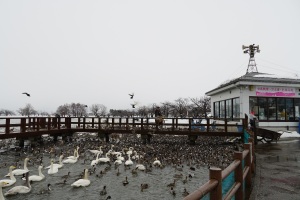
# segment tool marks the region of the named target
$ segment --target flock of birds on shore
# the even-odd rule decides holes
[[[69,142],[59,141],[55,143],[49,139],[42,144],[25,148],[17,148],[2,153],[14,153],[19,158],[17,162],[4,162],[1,160],[0,168],[8,168],[8,173],[4,179],[0,178],[0,200],[3,200],[6,196],[29,193],[32,189],[32,182],[39,182],[47,179],[47,177],[59,173],[60,169],[79,162],[84,165],[76,179],[72,180],[72,183],[66,183],[71,176],[70,172],[66,175],[62,176],[63,180],[58,183],[64,185],[69,184],[73,187],[88,187],[92,183],[90,176],[101,178],[109,171],[115,170],[116,177],[120,175],[121,166],[126,170],[130,170],[133,176],[139,173],[151,173],[152,170],[159,170],[168,167],[174,168],[174,180],[165,187],[170,190],[170,194],[174,196],[180,192],[176,188],[176,184],[179,180],[184,184],[188,184],[189,180],[194,177],[194,171],[200,168],[207,168],[214,166],[224,169],[232,162],[234,152],[238,147],[239,143],[228,143],[224,137],[206,137],[198,138],[196,145],[192,145],[188,144],[187,138],[183,136],[168,136],[154,135],[149,144],[142,144],[139,137],[135,135],[122,135],[117,139],[108,143],[98,138],[97,136],[88,134],[79,134],[71,139]],[[107,188],[105,184],[99,191],[99,195],[109,199],[113,196],[107,192]],[[145,182],[139,185],[141,193],[151,187],[150,183]],[[3,150],[5,146],[11,145],[12,139],[1,141],[0,146]],[[15,185],[16,181],[16,176],[20,176],[25,181],[23,185]],[[51,187],[54,183],[48,183],[47,188],[41,193],[47,193],[51,192]],[[121,182],[125,187],[129,183],[127,174]],[[184,190],[180,191],[182,196],[187,196],[189,193],[185,187]],[[3,195],[2,188],[9,188]],[[188,168],[189,173],[185,173],[183,168]],[[99,166],[105,166],[105,168],[99,171]],[[28,169],[29,163],[32,169]],[[24,165],[22,168],[22,161],[24,161]],[[34,174],[36,170],[39,174]],[[50,161],[50,164],[46,163]]]

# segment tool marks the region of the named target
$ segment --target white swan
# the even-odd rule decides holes
[[[161,163],[156,157],[154,163],[153,161],[153,166],[161,166]]]
[[[77,147],[74,151],[74,155],[72,156],[68,156],[67,159],[76,159],[76,158],[78,154],[79,147],[77,145]]]
[[[58,163],[53,163],[53,167],[59,168],[58,169],[63,167],[64,164],[62,162],[63,155],[62,154],[59,158],[59,163],[57,164]],[[44,168],[47,169],[48,169],[52,166],[50,165],[46,167]]]
[[[128,156],[128,154],[132,154],[133,152],[134,147],[133,149],[133,147],[129,147],[129,149],[126,153]]]
[[[43,166],[41,164],[38,168],[38,175],[33,175],[29,176],[29,181],[40,181],[44,179],[45,179],[45,177],[41,170],[42,170]],[[26,180],[25,176],[24,178],[21,179]]]
[[[105,162],[110,162],[110,158],[108,156],[109,153],[106,153],[106,156],[98,159],[100,163],[102,162],[107,163]]]
[[[31,187],[29,179],[29,172],[27,172],[25,176],[26,178],[26,185],[28,186],[19,185],[21,186],[16,186],[12,188],[5,193],[5,196],[18,194],[22,194],[29,193],[31,191]]]
[[[2,188],[3,187],[5,187],[8,183],[4,181],[2,182],[1,180],[0,185],[0,200],[5,200],[3,195]]]
[[[96,154],[100,153],[101,156],[103,154],[102,147],[101,145],[99,148],[99,150],[89,150],[90,152],[96,155]]]
[[[72,164],[76,163],[78,160],[79,156],[78,151],[74,150],[76,151],[76,157],[74,158],[68,158],[62,161],[62,163],[67,164],[67,163]]]
[[[146,167],[142,164],[137,164],[136,167],[136,169],[143,171],[147,170],[146,169]]]
[[[58,172],[58,168],[53,166],[54,161],[52,158],[51,161],[50,169],[48,169],[48,174],[54,174]]]
[[[130,157],[131,155],[132,154],[128,154],[128,160],[126,160],[124,164],[127,166],[132,165],[133,165],[133,162]]]
[[[92,166],[94,166],[98,164],[99,160],[99,155],[102,153],[98,152],[100,153],[97,153],[97,156],[95,160],[92,160],[91,165]]]
[[[125,159],[122,155],[122,153],[118,153],[117,156],[117,160],[119,160],[124,161]]]
[[[88,169],[85,169],[84,172],[84,176],[83,178],[78,180],[71,184],[72,187],[75,187],[86,186],[90,185],[90,180],[88,178]]]
[[[15,179],[13,172],[12,174],[12,170],[16,168],[15,166],[11,166],[10,165],[9,170],[10,179],[4,179],[0,180],[0,182],[5,182],[8,184],[5,184],[1,187],[7,187],[13,185],[16,181],[16,177]],[[0,199],[1,200],[1,197]]]
[[[17,176],[22,175],[28,172],[29,171],[27,167],[27,164],[29,160],[29,158],[25,158],[24,161],[24,168],[22,169],[15,169],[12,171],[13,175]],[[8,176],[9,176],[9,174],[5,175]]]

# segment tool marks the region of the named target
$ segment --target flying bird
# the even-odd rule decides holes
[[[23,93],[22,94],[28,95],[26,96],[30,97],[30,94],[25,92]]]
[[[133,99],[134,95],[134,93],[130,94],[129,93],[130,99]]]
[[[131,104],[132,108],[135,108],[135,105],[137,104]]]

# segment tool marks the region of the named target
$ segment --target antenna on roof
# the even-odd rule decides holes
[[[258,72],[254,56],[256,52],[257,53],[260,53],[259,45],[255,46],[255,44],[251,45],[248,46],[242,45],[242,50],[243,48],[245,55],[246,53],[250,55],[248,66],[246,74],[252,72]]]

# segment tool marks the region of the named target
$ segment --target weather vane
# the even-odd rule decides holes
[[[248,66],[246,74],[250,72],[258,72],[254,56],[256,52],[257,53],[260,53],[259,45],[255,46],[255,44],[247,46],[243,45],[242,48],[243,49],[245,54],[246,54],[246,53],[250,55]]]

